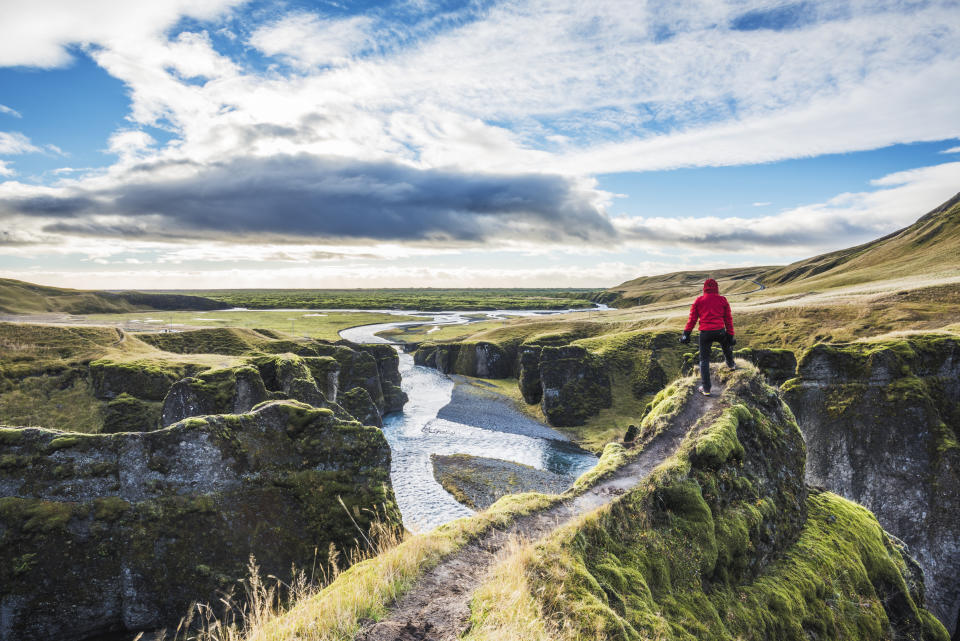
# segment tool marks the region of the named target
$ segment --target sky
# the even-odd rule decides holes
[[[884,0],[775,2],[766,0],[518,1],[269,2],[234,0],[32,0],[28,3],[0,0],[0,276],[65,287],[111,289],[434,287],[609,287],[631,278],[680,270],[781,264],[857,244],[902,228],[960,190],[960,1]]]

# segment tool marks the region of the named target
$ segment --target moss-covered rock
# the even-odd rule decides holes
[[[371,398],[368,391],[361,387],[355,387],[341,395],[339,404],[360,422],[366,425],[374,425],[379,427],[383,426],[382,417],[378,408]]]
[[[142,400],[126,393],[123,393],[107,403],[104,409],[103,427],[101,432],[108,433],[148,431],[159,428],[162,407],[160,403]]]
[[[269,399],[269,395],[259,372],[256,368],[248,366],[213,370],[179,380],[169,391],[165,397],[161,413],[161,425],[168,426],[189,417],[214,414],[237,414],[247,412],[259,403]]]
[[[543,347],[540,357],[540,376],[543,389],[541,404],[544,414],[552,425],[561,426],[581,425],[586,419],[612,403],[610,378],[599,358],[579,346]]]
[[[331,543],[342,549],[352,547],[357,533],[351,517],[366,528],[371,514],[366,508],[385,506],[388,521],[400,527],[389,484],[390,451],[380,429],[337,419],[331,411],[289,401],[267,402],[248,414],[192,418],[153,432],[100,435],[70,435],[38,428],[4,429],[0,454],[29,461],[29,465],[0,468],[0,585],[3,616],[0,641],[87,637],[111,631],[147,629],[176,624],[195,600],[212,602],[247,574],[246,561],[253,554],[265,572],[289,580],[291,563],[303,568],[312,565],[316,549],[326,550]]]
[[[145,359],[129,361],[116,361],[109,359],[98,359],[90,363],[89,368],[94,394],[99,399],[112,399],[124,393],[142,400],[155,401],[162,401],[173,384],[182,378],[203,369],[195,365]]]
[[[542,383],[540,375],[540,355],[543,347],[533,345],[520,347],[519,360],[518,384],[523,400],[528,404],[537,404],[541,402],[543,393]]]
[[[902,552],[866,509],[830,493],[808,490],[804,483],[804,441],[790,411],[752,368],[729,376],[721,407],[698,423],[680,446],[680,450],[645,481],[609,505],[558,531],[523,559],[526,595],[533,610],[559,638],[699,640],[924,639],[947,641],[945,629],[924,610],[923,596]],[[499,638],[511,638],[501,627]]]
[[[960,434],[960,340],[946,335],[916,335],[893,340],[814,346],[801,357],[796,378],[784,384],[785,399],[795,414],[808,443],[808,480],[873,509],[883,527],[905,541],[925,572],[931,609],[954,633],[960,613]]]
[[[499,379],[513,377],[516,366],[517,348],[484,341],[449,343],[442,344],[422,343],[414,354],[415,364],[433,367],[443,372],[475,377]]]

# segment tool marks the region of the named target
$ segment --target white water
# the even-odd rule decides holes
[[[474,512],[455,500],[433,477],[431,454],[463,454],[508,460],[565,475],[572,481],[597,463],[596,457],[572,446],[563,435],[517,412],[509,426],[497,425],[498,431],[444,419],[436,416],[451,400],[454,384],[450,378],[434,369],[414,365],[412,356],[399,352],[402,388],[410,398],[402,411],[384,418],[384,433],[392,451],[391,479],[395,495],[406,527],[415,532],[427,530]],[[355,343],[388,343],[376,333],[395,327],[424,324],[437,325],[469,322],[457,312],[431,313],[432,318],[421,322],[388,323],[351,328],[339,332],[342,337]],[[534,315],[538,312],[488,312],[487,317],[498,318],[508,315]],[[486,422],[479,416],[475,423],[482,425]]]

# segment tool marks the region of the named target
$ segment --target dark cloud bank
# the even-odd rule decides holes
[[[297,155],[239,159],[199,169],[192,177],[174,180],[143,179],[162,167],[139,166],[136,180],[111,190],[77,193],[64,198],[44,197],[0,201],[0,212],[56,219],[47,224],[47,231],[146,237],[183,238],[214,235],[227,240],[265,233],[275,237],[477,242],[505,236],[537,242],[598,241],[614,239],[616,234],[609,222],[590,200],[591,194],[578,189],[568,178],[550,175],[481,175],[439,170],[422,170],[388,162],[375,163]],[[99,213],[126,216],[124,223],[104,227],[86,218]]]

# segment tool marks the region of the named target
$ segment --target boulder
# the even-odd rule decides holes
[[[248,575],[247,560],[254,556],[264,572],[289,581],[291,564],[309,570],[317,550],[352,548],[358,534],[352,518],[363,528],[369,527],[370,508],[385,508],[389,526],[400,527],[389,482],[390,451],[380,429],[337,419],[331,410],[314,408],[292,401],[272,401],[246,414],[191,418],[155,432],[85,435],[34,428],[0,428],[0,538],[0,641],[50,641],[85,638],[110,632],[143,630],[176,625],[195,601],[217,603],[219,596]]]

